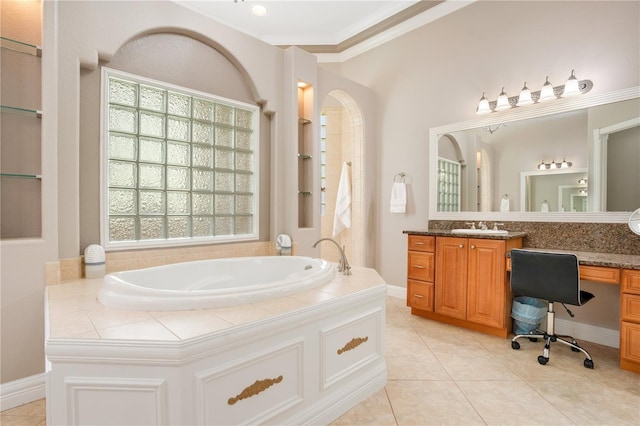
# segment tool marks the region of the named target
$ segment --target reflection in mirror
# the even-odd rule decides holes
[[[629,228],[635,233],[639,235],[640,235],[640,209],[637,209],[630,215],[628,223],[629,224]]]
[[[587,212],[587,198],[588,194],[587,181],[587,168],[580,169],[564,169],[553,171],[547,171],[525,172],[521,173],[521,193],[526,195],[521,200],[520,210],[530,212]]]
[[[638,88],[632,88],[631,95],[618,102],[611,101],[585,108],[586,102],[579,108],[495,124],[495,117],[489,126],[482,125],[470,126],[464,123],[432,129],[432,144],[436,144],[437,153],[430,166],[438,171],[430,189],[436,192],[435,212],[540,212],[545,198],[550,212],[568,212],[629,211],[640,203],[640,116],[640,100],[637,96]],[[538,181],[550,179],[535,176],[539,163],[560,163],[564,160],[573,164],[569,170],[576,176],[555,177],[560,181],[549,185],[548,192],[542,199],[530,192]],[[454,164],[450,168],[459,168],[458,187],[454,188],[452,178],[441,164]],[[528,173],[529,181],[525,186],[521,184],[521,173]],[[545,170],[539,176],[550,176],[560,170]],[[588,183],[577,183],[584,176]],[[459,197],[457,204],[450,200]],[[472,123],[482,123],[481,119]]]

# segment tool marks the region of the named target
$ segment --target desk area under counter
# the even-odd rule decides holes
[[[575,253],[579,260],[581,280],[620,286],[620,368],[640,373],[640,255],[607,253],[538,248],[522,246],[527,239],[527,232],[511,232],[501,235],[476,235],[454,234],[450,231],[436,229],[427,231],[403,231],[408,237],[407,274],[407,303],[413,315],[447,323],[506,338],[511,332],[510,312],[512,297],[509,284],[510,261],[509,252],[514,248]]]

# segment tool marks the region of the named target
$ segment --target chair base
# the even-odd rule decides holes
[[[546,332],[540,330],[536,330],[528,334],[521,334],[515,335],[511,341],[512,349],[516,350],[520,348],[520,344],[516,341],[521,338],[528,338],[533,341],[537,340],[539,338],[544,339],[545,343],[543,354],[538,357],[538,362],[542,365],[548,364],[549,358],[550,346],[552,342],[559,342],[571,347],[571,350],[575,352],[581,352],[587,357],[584,361],[584,368],[594,369],[594,365],[592,357],[585,349],[578,345],[575,339],[570,336],[562,336],[572,339],[569,341],[555,334],[549,334]]]

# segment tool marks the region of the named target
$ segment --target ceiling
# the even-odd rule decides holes
[[[237,0],[215,0],[211,1],[185,0],[173,0],[181,5],[242,32],[276,46],[285,46],[296,45],[313,53],[338,54],[402,24],[439,6],[444,6],[444,0],[380,0],[376,1],[360,0],[299,0],[295,1],[281,0]],[[257,16],[252,13],[252,7],[257,4],[267,7],[267,13],[263,16]],[[469,2],[451,0],[445,3],[463,5]]]

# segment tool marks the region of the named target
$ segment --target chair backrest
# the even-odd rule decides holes
[[[553,253],[527,250],[513,249],[511,253],[511,289],[515,296],[527,296],[546,300],[550,302],[558,302],[576,305],[581,305],[578,259],[575,254],[565,253]]]

